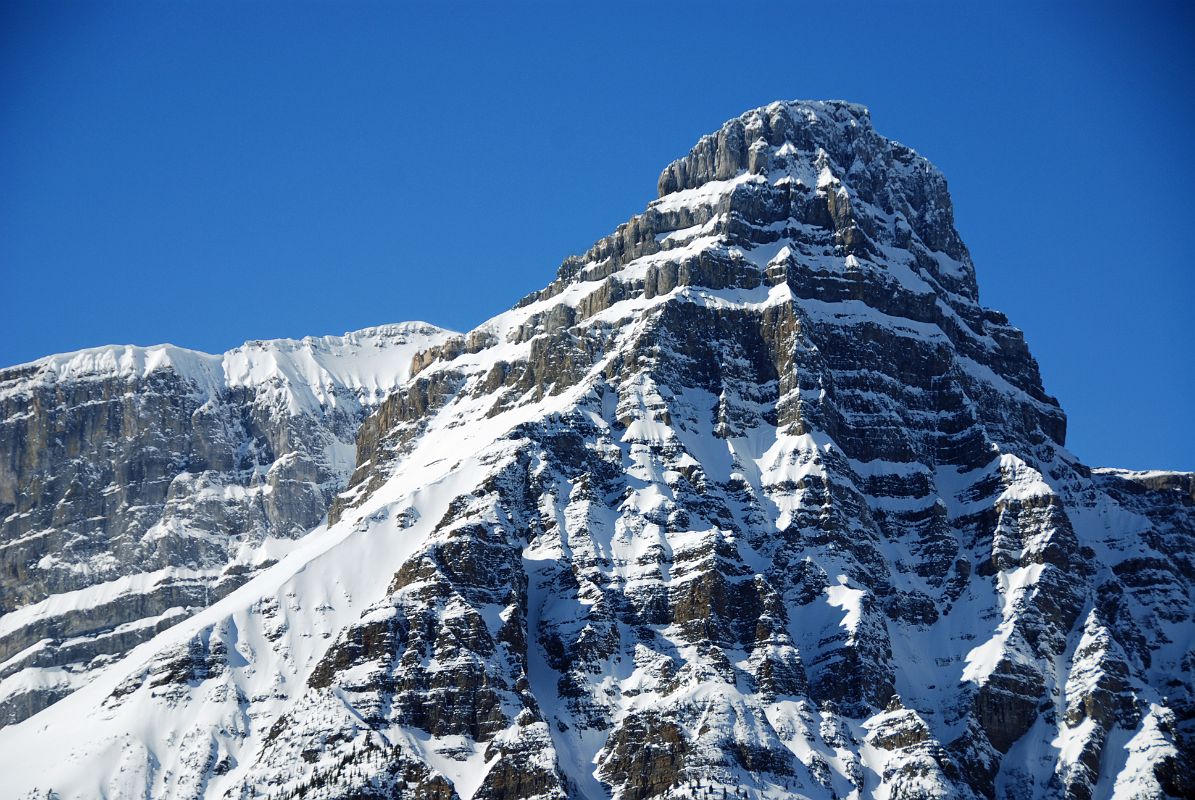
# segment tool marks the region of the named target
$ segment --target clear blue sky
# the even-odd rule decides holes
[[[332,333],[413,318],[467,330],[548,281],[564,256],[581,251],[652,200],[659,170],[727,118],[779,98],[843,98],[869,105],[878,131],[913,146],[940,166],[950,181],[960,229],[977,263],[982,299],[1024,329],[1051,391],[1070,413],[1070,448],[1090,464],[1195,469],[1193,302],[1195,26],[1183,5],[1081,3],[962,11],[942,3],[804,4],[468,5],[209,3],[24,3],[8,1],[0,14],[0,365],[102,343],[173,343],[217,352],[252,338]]]

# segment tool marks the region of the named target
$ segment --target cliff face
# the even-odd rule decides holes
[[[90,673],[239,585],[318,523],[353,468],[353,444],[361,419],[405,376],[412,354],[448,336],[433,326],[416,323],[372,329],[339,337],[253,342],[219,357],[173,347],[108,347],[51,357],[0,372],[0,725],[21,720],[86,682]]]
[[[925,159],[874,132],[867,110],[843,102],[775,103],[732,120],[661,174],[658,200],[584,255],[564,262],[554,283],[466,335],[437,341],[414,358],[412,374],[360,426],[354,472],[329,517],[280,560],[207,610],[167,630],[64,701],[0,733],[0,761],[17,766],[17,787],[88,796],[551,798],[746,797],[1165,797],[1192,793],[1192,553],[1195,536],[1191,475],[1088,470],[1064,449],[1065,416],[1045,390],[1020,332],[979,302],[974,267],[955,230],[945,180]],[[66,760],[46,764],[36,745],[65,731]]]

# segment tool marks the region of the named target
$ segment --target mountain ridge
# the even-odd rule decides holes
[[[218,356],[167,344],[147,347],[112,345],[50,356],[0,372],[0,589],[0,725],[20,720],[67,694],[96,668],[226,592],[287,548],[287,543],[319,521],[330,498],[352,470],[351,444],[359,420],[406,374],[412,353],[448,333],[425,323],[406,323],[302,340],[254,340]]]

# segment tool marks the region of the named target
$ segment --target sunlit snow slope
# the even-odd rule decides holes
[[[580,257],[566,261],[551,285],[466,335],[447,338],[414,357],[413,374],[362,423],[350,487],[333,502],[329,520],[224,599],[141,644],[60,703],[0,732],[0,774],[11,796],[410,798],[898,798],[1191,796],[1194,476],[1087,469],[1064,449],[1065,415],[1046,392],[1020,332],[979,302],[973,264],[955,229],[944,177],[925,159],[874,132],[866,109],[840,102],[775,103],[730,121],[661,174],[657,201]]]

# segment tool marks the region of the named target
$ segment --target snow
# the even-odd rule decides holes
[[[218,574],[218,570],[194,570],[182,568],[167,568],[159,570],[134,574],[74,591],[58,593],[42,601],[14,610],[0,617],[0,638],[39,621],[49,619],[79,608],[95,607],[109,603],[131,595],[147,593],[156,586],[172,581],[196,580]]]
[[[12,369],[36,369],[40,379],[49,382],[61,382],[91,377],[112,375],[131,379],[144,377],[157,370],[170,369],[192,378],[202,391],[218,384],[222,370],[222,357],[164,344],[147,347],[128,345],[115,345],[86,349],[75,352],[50,356]],[[13,390],[9,387],[4,387],[4,397]]]
[[[430,523],[424,521],[396,536],[380,536],[357,529],[354,518],[329,529],[317,529],[299,542],[291,553],[230,595],[130,652],[123,661],[96,676],[90,684],[28,721],[0,730],[4,751],[25,766],[21,778],[35,783],[39,777],[52,774],[63,778],[56,786],[64,796],[93,794],[96,779],[78,759],[90,749],[85,742],[117,742],[130,730],[138,731],[136,742],[164,767],[187,754],[173,752],[164,736],[194,727],[217,730],[221,725],[221,707],[196,703],[188,708],[196,716],[174,720],[168,728],[144,725],[155,716],[152,697],[141,691],[132,701],[104,714],[104,699],[123,682],[147,667],[159,654],[186,644],[192,637],[230,623],[232,634],[250,657],[241,667],[231,667],[242,692],[247,697],[269,697],[279,690],[283,695],[255,712],[269,720],[304,682],[303,678],[332,640],[306,632],[337,631],[359,614],[366,598],[376,597],[391,578],[393,566],[414,551]],[[285,658],[261,634],[254,609],[261,597],[278,597],[280,613],[292,617],[283,640],[289,655]],[[434,478],[416,491],[430,508],[443,509],[450,498],[437,490]],[[61,748],[54,753],[22,744],[39,738],[27,735],[36,731],[56,731]],[[301,606],[293,611],[286,597],[301,598]],[[334,576],[354,576],[350,586]],[[265,732],[257,725],[252,736],[258,738]],[[276,674],[285,678],[280,686],[273,683]],[[375,503],[366,513],[373,514],[380,510]]]
[[[1174,727],[1174,712],[1156,703],[1151,703],[1140,726],[1124,746],[1127,756],[1123,768],[1116,777],[1111,797],[1120,798],[1162,796],[1157,792],[1158,784],[1154,769],[1164,758],[1175,758],[1180,755],[1174,745],[1162,730],[1162,726]]]
[[[866,594],[864,590],[849,588],[847,576],[841,575],[837,577],[838,583],[827,587],[825,591],[830,605],[842,610],[844,615],[840,624],[852,637],[858,628],[862,613],[862,602]]]
[[[1101,467],[1092,469],[1093,473],[1125,478],[1135,480],[1151,480],[1167,478],[1177,476],[1193,476],[1195,473],[1169,470],[1138,470]]]
[[[710,181],[694,188],[677,191],[664,196],[652,202],[649,207],[661,212],[672,212],[714,205],[728,195],[739,185],[750,182],[762,182],[768,180],[763,176],[742,173],[732,179]]]
[[[168,369],[192,382],[199,396],[210,397],[229,387],[269,388],[293,415],[337,403],[336,387],[349,388],[364,405],[375,405],[408,376],[413,354],[445,340],[452,332],[419,322],[381,326],[334,336],[252,341],[219,356],[166,344],[147,347],[128,345],[113,345],[50,356],[6,371],[34,370],[34,375],[0,386],[0,398],[27,391],[32,383],[55,383],[101,377],[142,379],[155,372]]]
[[[816,185],[818,189],[823,189],[839,185],[839,181],[830,169],[828,164],[824,164],[819,171]]]

